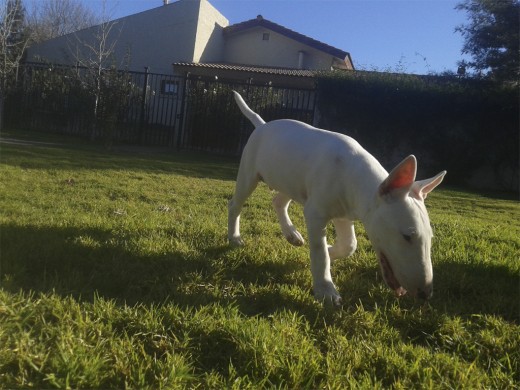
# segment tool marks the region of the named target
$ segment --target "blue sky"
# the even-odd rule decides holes
[[[453,9],[459,0],[208,0],[233,24],[254,18],[259,14],[274,22],[350,53],[356,68],[368,70],[386,70],[424,74],[432,72],[456,71],[458,61],[463,58],[460,53],[463,43],[461,35],[455,32],[455,27],[466,22],[466,16],[463,12]],[[107,7],[111,16],[118,18],[162,6],[162,0],[107,0]],[[95,10],[100,8],[103,0],[81,0],[87,6]]]

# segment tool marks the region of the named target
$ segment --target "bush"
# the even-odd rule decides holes
[[[420,167],[425,175],[444,169],[449,171],[448,181],[459,184],[466,184],[473,181],[474,185],[501,187],[507,189],[518,189],[518,97],[516,89],[507,85],[472,79],[460,79],[453,77],[408,75],[370,72],[332,72],[319,75],[319,95],[318,106],[321,115],[320,126],[353,136],[382,162],[388,169],[408,154],[414,153],[420,160]],[[477,178],[484,170],[492,173],[494,184]]]
[[[187,121],[184,145],[192,148],[235,155],[240,154],[254,128],[247,118],[241,113],[234,99],[232,91],[235,90],[240,93],[248,105],[263,118],[266,122],[277,119],[295,119],[312,124],[314,90],[300,90],[260,85],[223,82],[213,80],[195,79],[189,81],[187,92]]]

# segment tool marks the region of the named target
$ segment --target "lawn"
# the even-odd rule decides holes
[[[237,161],[203,154],[141,150],[106,152],[102,147],[41,136],[37,140],[60,144],[2,144],[0,174],[0,238],[1,242],[0,297],[0,388],[237,388],[318,388],[337,389],[354,388],[511,389],[520,387],[520,368],[520,204],[506,196],[449,189],[442,185],[426,199],[435,235],[433,252],[435,295],[427,305],[407,297],[397,299],[382,281],[376,260],[361,224],[357,224],[358,250],[351,258],[336,261],[332,272],[345,305],[340,310],[324,307],[312,298],[307,245],[296,249],[283,239],[270,203],[271,193],[264,185],[257,189],[242,212],[242,230],[246,247],[229,248],[226,238],[227,201],[233,193]],[[293,222],[305,232],[300,205],[292,205]],[[35,136],[30,134],[6,133],[2,136]]]

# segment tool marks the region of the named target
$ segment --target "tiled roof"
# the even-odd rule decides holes
[[[240,65],[224,63],[201,63],[183,62],[173,63],[173,67],[178,66],[210,69],[223,70],[238,71],[255,73],[277,75],[303,77],[314,77],[318,71],[285,68],[267,67],[262,67],[246,65]]]
[[[304,44],[343,60],[350,57],[349,53],[324,43],[304,35],[280,25],[265,19],[260,14],[256,18],[228,26],[224,28],[224,34],[229,35],[248,29],[255,27],[263,27],[271,30]]]

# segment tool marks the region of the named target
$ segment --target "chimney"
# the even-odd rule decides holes
[[[298,54],[298,69],[304,69],[304,64],[305,52],[303,51],[299,51]]]
[[[169,3],[169,0],[163,0],[163,4],[166,5],[170,4]]]

